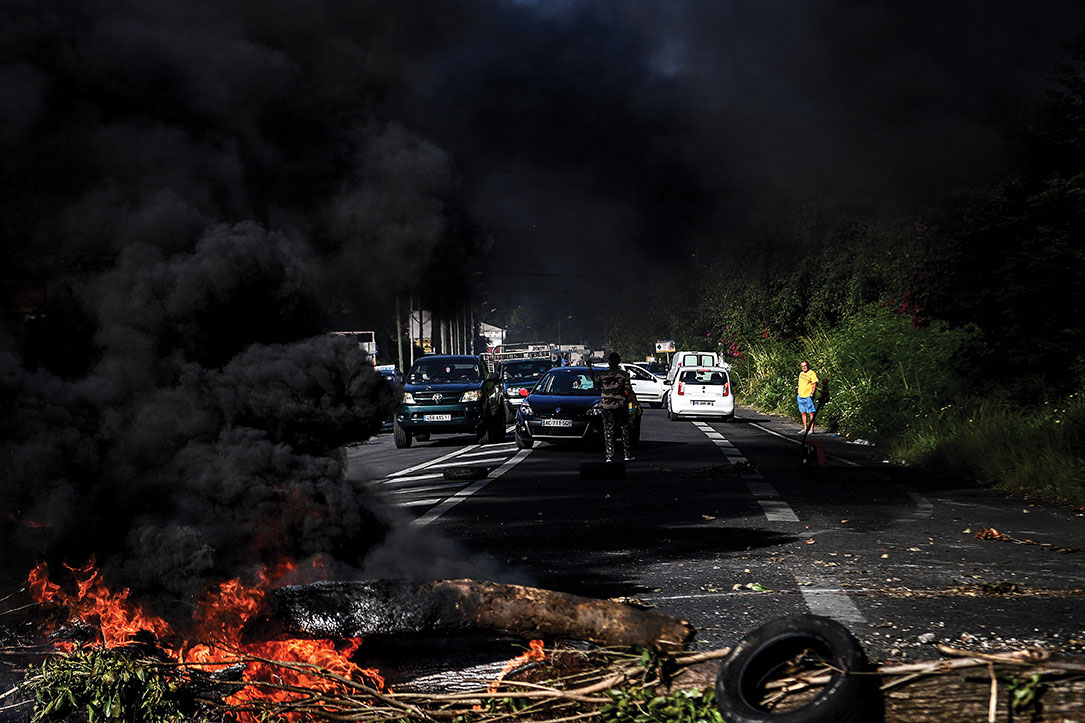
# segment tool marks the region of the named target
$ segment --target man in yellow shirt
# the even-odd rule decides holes
[[[813,433],[816,410],[813,398],[817,390],[818,378],[815,372],[809,368],[808,362],[804,360],[800,362],[800,372],[798,377],[797,403],[803,422],[805,434]]]

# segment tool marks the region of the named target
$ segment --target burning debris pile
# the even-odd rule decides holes
[[[146,695],[158,696],[154,704],[192,721],[218,714],[245,723],[271,716],[284,720],[322,720],[347,715],[354,720],[380,720],[402,716],[445,717],[431,707],[457,711],[469,700],[474,711],[482,693],[499,701],[509,693],[502,683],[505,676],[526,663],[547,659],[543,639],[585,638],[609,647],[591,652],[581,650],[558,666],[578,670],[580,692],[563,692],[554,687],[548,695],[527,695],[553,702],[596,702],[602,687],[584,685],[593,674],[610,685],[645,674],[628,652],[680,653],[694,632],[687,622],[621,604],[521,586],[466,580],[433,581],[413,584],[382,581],[275,586],[297,572],[291,564],[265,571],[251,585],[234,579],[209,590],[195,605],[194,637],[188,638],[162,618],[148,613],[124,591],[111,592],[94,565],[69,569],[71,592],[49,578],[45,565],[38,565],[27,580],[36,625],[65,656],[51,659],[29,675],[23,687],[37,699],[36,714],[53,721],[72,708],[91,707],[100,715],[102,703],[132,711]],[[386,688],[380,672],[359,664],[365,658],[360,636],[464,635],[469,633],[518,636],[528,642],[528,651],[510,661],[487,687],[472,696],[397,694]],[[108,695],[100,690],[123,680],[128,692]],[[58,677],[71,696],[56,691]],[[620,673],[608,669],[620,661]]]

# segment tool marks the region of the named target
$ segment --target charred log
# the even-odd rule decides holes
[[[295,637],[322,638],[448,635],[482,633],[509,635],[525,639],[552,638],[583,640],[607,646],[645,648],[664,652],[682,650],[695,632],[690,623],[658,612],[637,609],[628,605],[537,588],[463,579],[412,583],[383,580],[348,582],[324,582],[278,588],[269,594],[265,611],[246,627],[246,636],[252,639]]]

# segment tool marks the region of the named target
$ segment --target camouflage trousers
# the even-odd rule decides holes
[[[615,453],[617,436],[620,432],[622,439],[621,443],[623,451],[626,456],[631,454],[630,440],[631,430],[629,415],[625,409],[602,409],[602,418],[605,456],[608,461],[613,460]]]

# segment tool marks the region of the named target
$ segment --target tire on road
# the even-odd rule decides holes
[[[522,436],[518,429],[514,431],[514,437],[517,449],[532,449],[534,442],[532,439]]]
[[[393,421],[393,435],[395,446],[398,448],[410,448],[412,441],[412,437],[411,433],[401,427],[397,419]]]
[[[783,617],[768,622],[745,636],[722,662],[715,684],[716,704],[727,723],[851,723],[881,720],[884,714],[878,705],[877,677],[850,674],[868,671],[869,665],[860,644],[842,624],[821,616],[800,614]],[[824,663],[835,670],[829,682],[815,698],[797,707],[781,711],[770,710],[761,705],[765,684],[776,678],[786,676],[785,670],[799,657]]]

